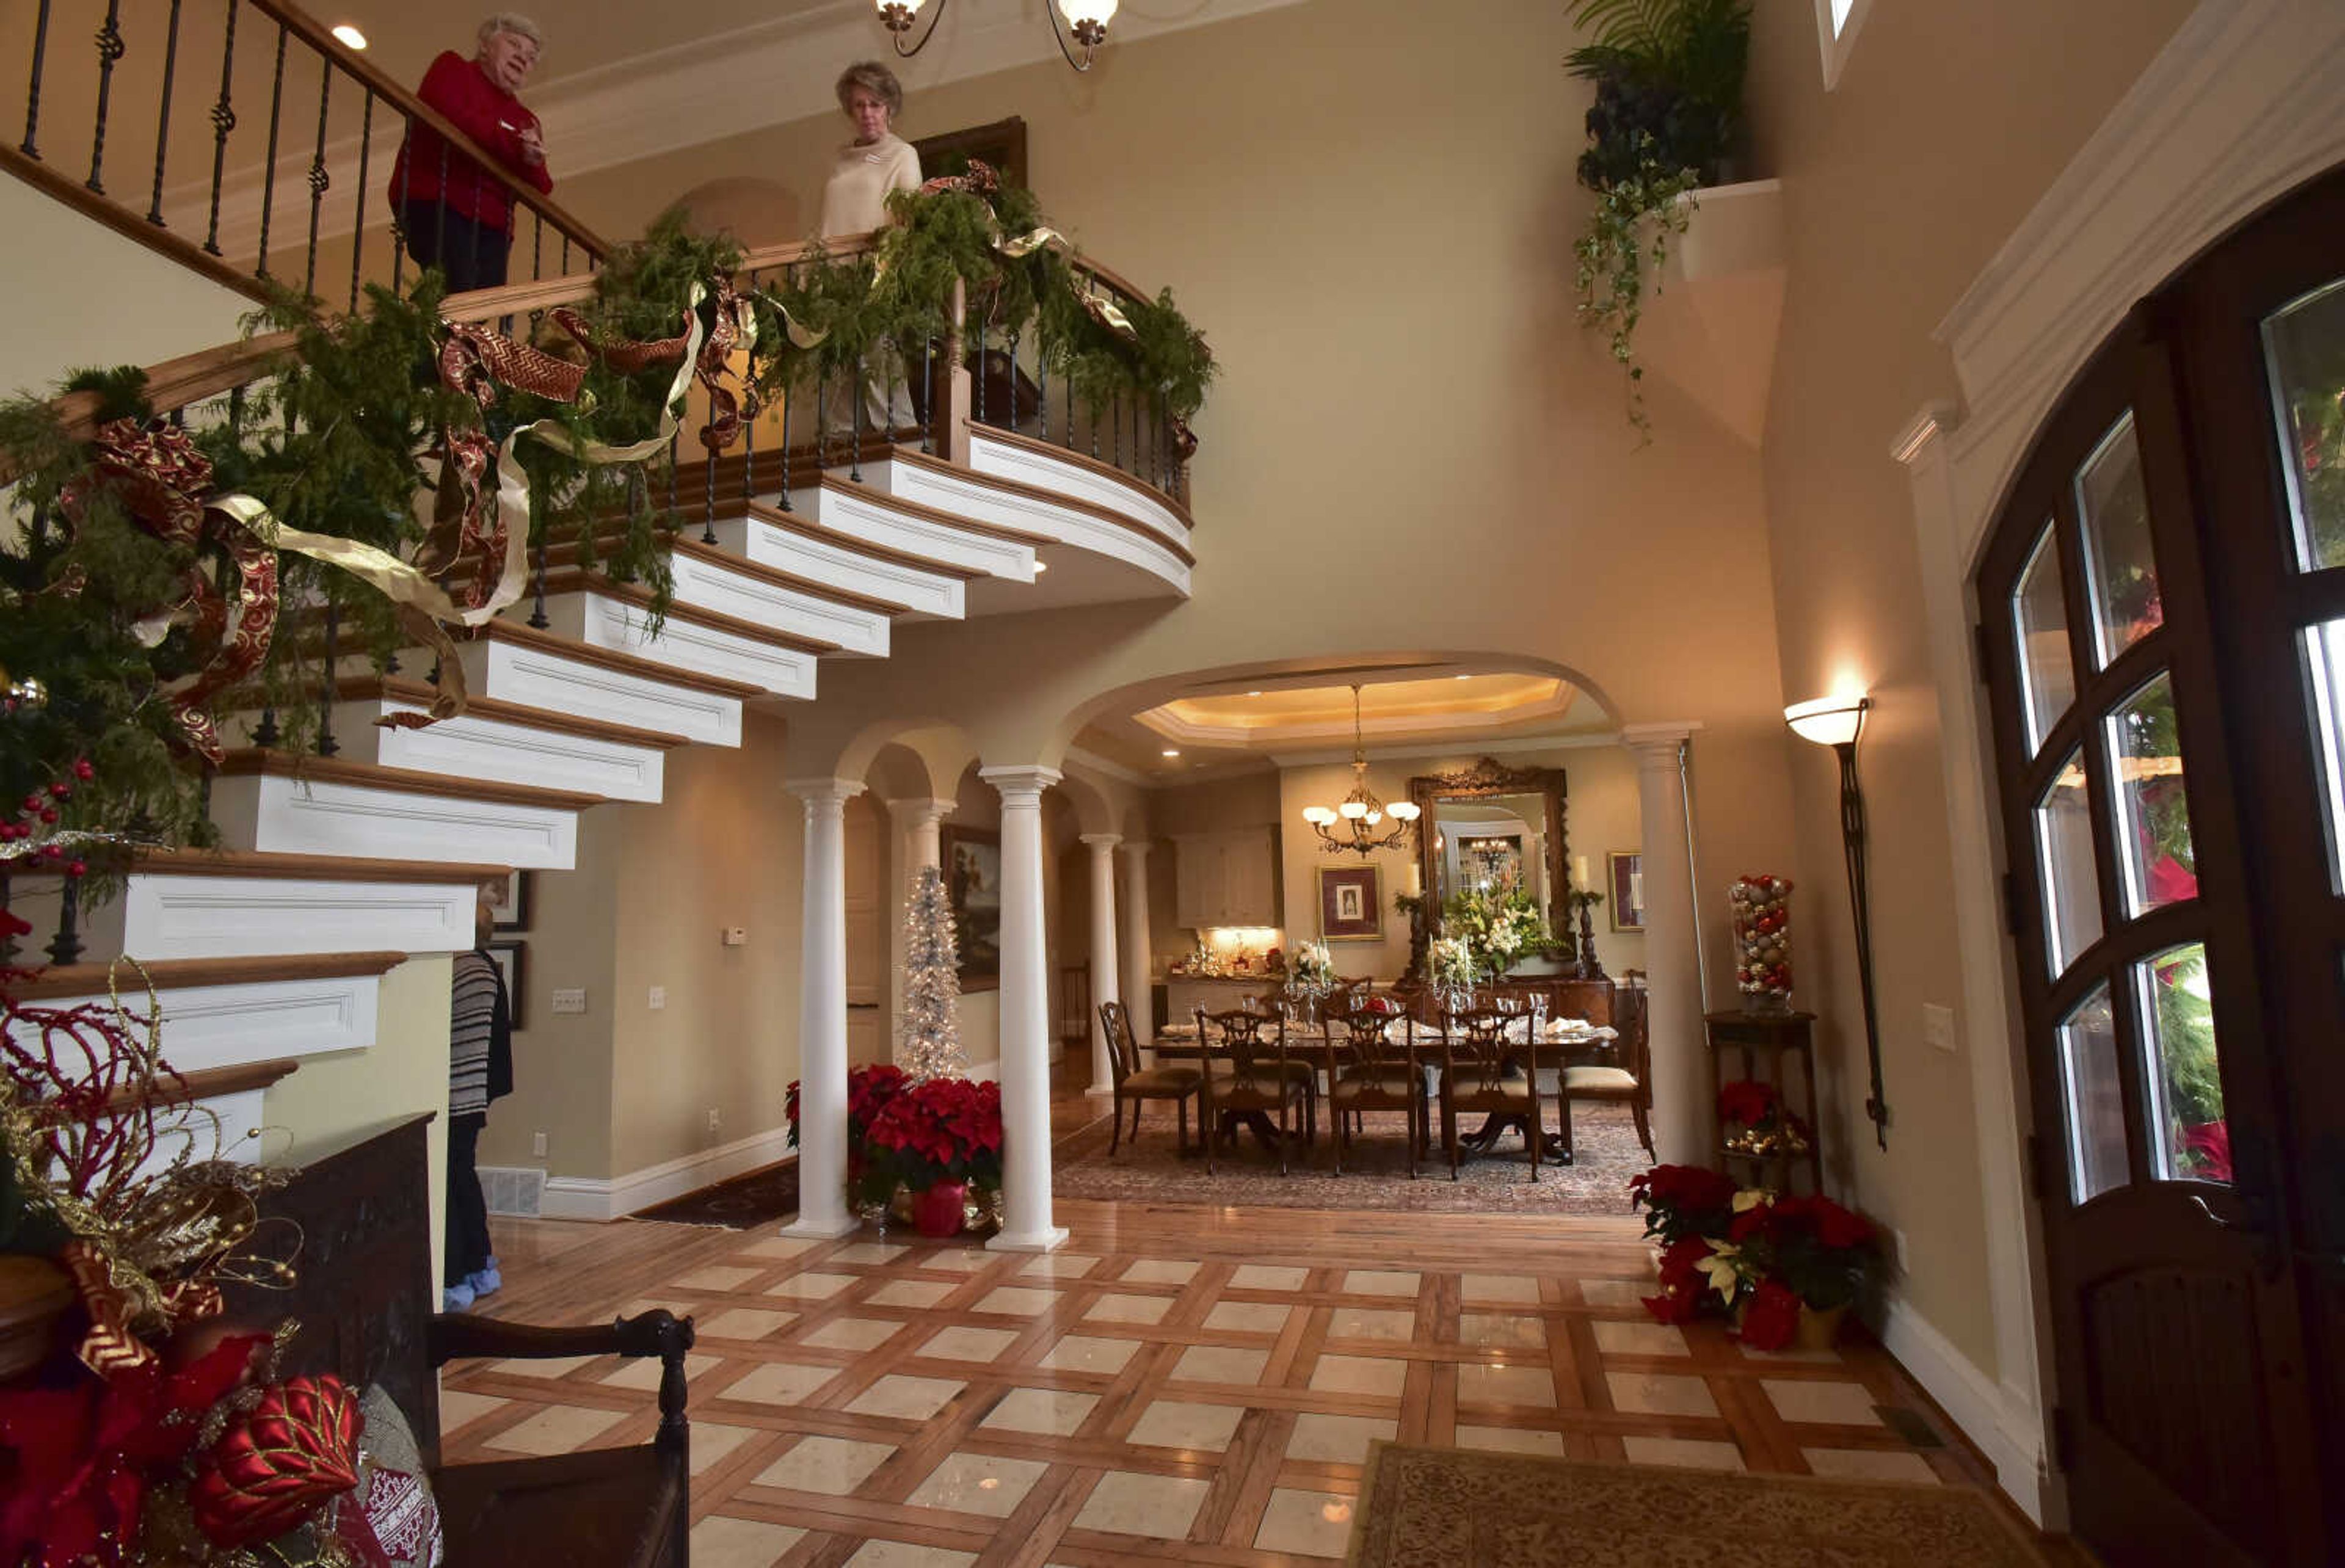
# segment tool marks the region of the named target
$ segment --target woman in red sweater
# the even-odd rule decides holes
[[[396,220],[404,230],[406,249],[420,266],[442,268],[451,293],[503,285],[513,228],[513,204],[507,187],[430,126],[416,123],[401,150],[391,177],[390,196]],[[494,157],[516,179],[549,194],[553,188],[537,118],[517,97],[536,60],[542,41],[538,26],[526,17],[500,12],[481,24],[478,54],[470,61],[450,50],[436,57],[418,91],[421,99]]]

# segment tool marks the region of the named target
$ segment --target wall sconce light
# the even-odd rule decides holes
[[[1044,0],[1043,9],[1051,26],[1053,35],[1069,64],[1079,72],[1088,71],[1118,9],[1118,0]],[[889,31],[894,50],[902,58],[917,55],[932,35],[948,0],[875,0],[879,21]],[[917,41],[907,46],[907,39],[923,9],[929,9],[929,22]],[[1069,44],[1069,34],[1081,48],[1080,59]]]
[[[1851,698],[1827,698],[1794,704],[1784,709],[1785,723],[1801,738],[1832,748],[1839,761],[1841,824],[1853,916],[1870,1070],[1870,1093],[1865,1104],[1866,1116],[1874,1122],[1879,1147],[1885,1150],[1889,1112],[1885,1102],[1870,936],[1865,816],[1856,763],[1857,747],[1870,698],[1859,696]]]

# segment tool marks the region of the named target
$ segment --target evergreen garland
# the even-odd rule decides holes
[[[899,1024],[896,1060],[915,1083],[936,1077],[966,1077],[969,1065],[958,1039],[957,1007],[959,997],[957,944],[952,913],[939,869],[932,865],[919,868],[906,909],[905,1009]]]

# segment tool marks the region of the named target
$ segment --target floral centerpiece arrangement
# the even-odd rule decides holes
[[[1445,936],[1435,939],[1429,946],[1426,961],[1434,987],[1455,1000],[1468,995],[1480,978],[1481,966],[1471,947],[1461,936]]]
[[[1686,1323],[1708,1311],[1733,1317],[1740,1339],[1755,1351],[1830,1347],[1846,1311],[1877,1285],[1883,1264],[1878,1232],[1867,1219],[1824,1197],[1783,1197],[1761,1189],[1741,1189],[1725,1174],[1698,1168],[1662,1164],[1631,1179],[1632,1202],[1647,1209],[1647,1234],[1660,1240],[1659,1292],[1642,1301],[1656,1320]]]
[[[1805,1152],[1812,1145],[1812,1133],[1806,1122],[1784,1106],[1773,1084],[1744,1078],[1722,1086],[1718,1099],[1724,1147],[1736,1152],[1755,1155]]]
[[[1283,988],[1288,996],[1315,1006],[1337,988],[1337,976],[1331,953],[1324,942],[1305,940],[1300,943],[1287,968]]]
[[[1521,958],[1554,945],[1554,938],[1535,899],[1518,886],[1497,891],[1467,889],[1451,895],[1443,905],[1442,929],[1446,936],[1462,940],[1474,955],[1477,970],[1495,980]]]
[[[156,1014],[137,1020],[112,1005],[55,1008],[18,1004],[0,969],[0,1563],[19,1568],[172,1564],[172,1568],[256,1568],[291,1562],[344,1568],[388,1562],[382,1541],[419,1529],[437,1542],[438,1520],[420,1477],[382,1466],[395,1408],[329,1375],[280,1377],[279,1360],[299,1325],[229,1323],[224,1286],[289,1283],[291,1265],[265,1253],[296,1248],[298,1236],[264,1234],[256,1199],[286,1174],[191,1157],[205,1112],[172,1102],[186,1087],[159,1053]],[[0,936],[25,936],[25,924],[0,911]]]
[[[883,1221],[899,1191],[908,1198],[914,1221],[925,1234],[951,1235],[961,1228],[972,1191],[981,1198],[1000,1192],[1002,1176],[1003,1127],[998,1083],[942,1076],[917,1081],[890,1063],[855,1067],[848,1075],[847,1173],[849,1201],[860,1211]],[[789,1147],[799,1146],[800,1083],[791,1083],[786,1099]]]

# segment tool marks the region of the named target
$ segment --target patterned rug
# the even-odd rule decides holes
[[[1433,1159],[1420,1162],[1416,1180],[1408,1179],[1404,1112],[1368,1112],[1365,1135],[1353,1137],[1341,1178],[1335,1175],[1328,1129],[1323,1123],[1315,1148],[1296,1154],[1291,1175],[1280,1176],[1275,1158],[1244,1131],[1235,1148],[1217,1151],[1215,1174],[1208,1178],[1202,1160],[1177,1155],[1172,1108],[1159,1104],[1143,1109],[1141,1134],[1109,1156],[1112,1129],[1106,1117],[1062,1139],[1053,1153],[1053,1194],[1059,1198],[1135,1202],[1262,1205],[1305,1209],[1629,1215],[1628,1181],[1649,1166],[1626,1107],[1579,1106],[1573,1115],[1575,1163],[1560,1167],[1543,1162],[1534,1185],[1519,1134],[1506,1133],[1493,1154],[1463,1159],[1457,1182],[1451,1182],[1436,1134]]]
[[[795,1160],[765,1167],[635,1212],[631,1219],[746,1229],[796,1213],[798,1199],[797,1168]]]
[[[1723,1562],[1747,1568],[2042,1568],[2045,1560],[1981,1492],[1968,1488],[1728,1473],[1377,1442],[1369,1452],[1346,1563],[1352,1568],[1666,1568]]]

